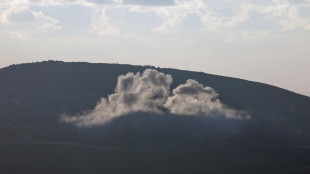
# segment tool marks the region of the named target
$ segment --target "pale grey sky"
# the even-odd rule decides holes
[[[110,63],[124,63],[178,68],[234,77],[267,83],[310,96],[310,33],[310,0],[262,0],[258,1],[250,0],[147,0],[0,0],[0,67],[4,67],[14,63],[33,62],[51,59],[69,61],[80,61]]]

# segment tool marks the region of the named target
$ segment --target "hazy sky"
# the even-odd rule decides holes
[[[241,78],[271,84],[310,96],[310,0],[166,0],[0,0],[0,68],[15,63],[32,62],[52,59],[56,60],[113,63],[124,63],[178,68]]]

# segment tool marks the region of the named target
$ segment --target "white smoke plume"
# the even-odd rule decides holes
[[[186,115],[215,116],[220,116],[228,118],[235,118],[239,119],[243,118],[247,119],[250,117],[243,113],[227,107],[218,99],[218,95],[215,90],[209,87],[205,87],[194,80],[190,79],[184,84],[180,85],[173,90],[172,97],[170,94],[170,86],[173,81],[171,75],[165,74],[152,69],[146,69],[142,74],[138,72],[135,74],[131,72],[118,77],[117,85],[115,89],[115,93],[108,96],[108,98],[102,98],[101,100],[94,109],[75,116],[62,115],[61,117],[63,122],[70,122],[82,127],[90,127],[96,125],[102,125],[120,116],[140,111],[160,114],[168,110],[171,114]]]
[[[141,74],[138,72],[137,74],[129,73],[119,76],[118,79],[117,85],[115,89],[115,93],[108,96],[108,98],[102,98],[100,102],[97,105],[94,110],[86,112],[83,114],[72,117],[68,116],[62,116],[65,122],[73,122],[80,126],[87,126],[98,125],[103,124],[117,117],[131,113],[139,111],[149,112],[156,113],[162,113],[163,108],[165,103],[170,94],[170,86],[172,82],[172,77],[163,73],[151,69],[147,69]]]
[[[172,114],[189,115],[195,115],[200,116],[198,115],[211,116],[223,116],[229,118],[247,118],[246,113],[245,113],[231,109],[224,105],[217,97],[219,96],[213,88],[209,87],[204,87],[196,81],[192,79],[188,79],[186,83],[179,86],[173,90],[173,95],[169,97],[166,103],[165,102],[165,106]]]

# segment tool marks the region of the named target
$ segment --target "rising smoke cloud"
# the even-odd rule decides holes
[[[159,114],[166,112],[179,115],[186,115],[212,117],[221,117],[239,119],[249,119],[248,115],[242,112],[229,108],[218,99],[218,95],[215,90],[210,87],[205,87],[194,80],[190,79],[184,84],[179,85],[178,87],[174,89],[172,95],[170,95],[170,86],[174,80],[171,75],[162,73],[152,69],[146,69],[142,74],[139,72],[135,74],[131,72],[124,75],[119,76],[115,90],[115,92],[106,98],[102,98],[101,100],[94,109],[74,116],[62,115],[61,117],[62,121],[73,123],[81,127],[88,127],[105,124],[118,117],[136,112],[147,112]]]
[[[179,86],[173,90],[173,95],[169,97],[166,103],[165,102],[165,107],[169,109],[170,113],[175,114],[185,115],[189,115],[216,116],[220,116],[230,118],[242,118],[246,117],[245,113],[239,112],[233,109],[229,108],[220,101],[217,97],[219,96],[217,92],[211,87],[204,87],[203,85],[192,79],[188,79],[186,83]]]

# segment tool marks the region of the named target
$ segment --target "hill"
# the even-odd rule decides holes
[[[117,159],[124,158],[120,162],[129,173],[141,172],[145,171],[157,173],[176,173],[186,170],[193,173],[203,173],[207,172],[226,173],[230,170],[236,173],[280,173],[309,172],[310,153],[307,149],[310,145],[310,127],[310,98],[290,91],[266,84],[228,77],[219,76],[205,73],[147,66],[136,66],[130,65],[76,62],[47,61],[43,62],[14,65],[0,69],[0,143],[4,156],[0,157],[0,162],[7,165],[6,170],[15,173],[19,171],[12,166],[14,159],[8,152],[12,152],[13,156],[27,156],[16,163],[30,173],[47,172],[47,169],[52,168],[52,173],[70,173],[85,172],[86,168],[74,166],[72,162],[67,166],[60,165],[59,159],[73,160],[70,155],[76,156],[76,163],[80,165],[92,166],[91,173],[106,171],[110,173],[124,173],[117,166]],[[230,108],[247,112],[252,117],[247,120],[179,116],[166,112],[162,114],[143,112],[131,113],[125,117],[120,117],[106,125],[87,128],[79,128],[72,124],[59,122],[61,114],[75,115],[84,111],[93,109],[102,97],[106,97],[114,92],[118,77],[129,72],[141,72],[149,68],[154,69],[160,72],[171,75],[173,79],[170,89],[175,89],[189,79],[194,79],[203,85],[213,88],[219,95],[219,99]],[[85,149],[78,153],[78,148],[87,148],[89,147],[112,158],[116,155],[115,159],[111,161],[111,166],[100,167],[99,163],[94,161],[100,160],[108,162],[110,160]],[[53,162],[39,161],[31,157],[31,154],[42,153],[42,158],[46,158]],[[111,152],[103,152],[101,147],[113,147],[119,150]],[[188,168],[181,166],[186,156],[194,161],[187,160]],[[53,155],[45,151],[60,151],[63,155]],[[33,163],[42,163],[40,168],[35,171]],[[209,161],[210,165],[205,166],[198,160]],[[228,169],[213,167],[221,163]],[[137,158],[132,159],[124,154],[137,155]],[[158,164],[154,167],[150,161],[154,160]],[[84,160],[86,156],[93,164]],[[248,167],[242,168],[244,162]],[[27,151],[17,151],[22,148]],[[140,161],[136,163],[130,160]],[[82,144],[77,146],[73,143]]]
[[[153,68],[161,72],[172,75],[173,78],[172,89],[183,83],[188,79],[194,79],[203,85],[213,87],[220,95],[220,99],[229,106],[238,109],[251,111],[256,117],[261,117],[271,115],[276,118],[282,113],[287,113],[278,119],[282,119],[288,115],[295,115],[294,119],[299,119],[296,115],[308,120],[310,102],[310,98],[299,94],[269,85],[240,79],[213,75],[200,72],[194,72],[163,68],[158,68],[146,66],[138,66],[114,64],[95,64],[79,62],[80,63],[68,63],[57,61],[47,61],[45,62],[14,65],[0,69],[0,97],[1,119],[11,116],[23,118],[40,117],[55,119],[55,116],[64,113],[74,114],[94,107],[101,97],[105,97],[114,92],[118,76],[130,72],[141,72],[147,68]]]

